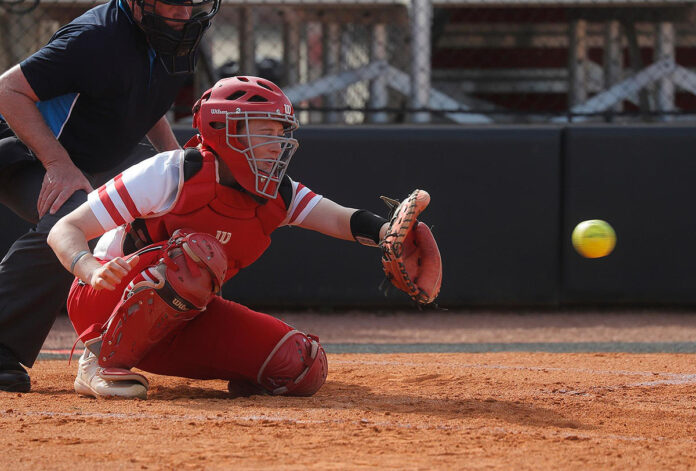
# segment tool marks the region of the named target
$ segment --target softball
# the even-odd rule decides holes
[[[605,221],[596,219],[598,220],[587,220],[579,223],[574,229],[572,233],[572,243],[577,252],[584,257],[589,258],[598,258],[606,256],[610,254],[614,248],[616,243],[616,235],[611,225]]]

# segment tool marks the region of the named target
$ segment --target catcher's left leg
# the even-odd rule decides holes
[[[317,337],[299,332],[277,318],[250,309],[242,305],[215,296],[204,313],[173,334],[171,338],[159,344],[137,365],[140,369],[160,374],[200,379],[228,379],[230,392],[236,395],[248,395],[257,393],[308,396],[318,391],[325,382],[328,370],[326,354]]]

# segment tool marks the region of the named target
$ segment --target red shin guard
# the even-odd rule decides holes
[[[145,269],[134,278],[125,290],[121,301],[112,314],[104,327],[100,345],[95,345],[96,349],[90,349],[98,355],[100,367],[128,368],[134,366],[148,353],[151,348],[179,326],[200,314],[223,282],[227,265],[225,253],[215,238],[208,234],[196,233],[185,233],[177,231],[162,250],[162,256],[156,264]]]

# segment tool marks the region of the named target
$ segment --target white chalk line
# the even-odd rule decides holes
[[[696,374],[685,374],[681,375],[675,374],[668,374],[674,377],[672,379],[668,379],[645,382],[634,383],[626,386],[633,387],[652,386],[673,385],[696,384]]]
[[[491,435],[525,435],[539,438],[538,426],[531,430],[511,430],[507,428],[498,426],[474,426],[439,424],[415,424],[408,422],[382,421],[373,421],[365,418],[358,420],[334,419],[298,419],[290,416],[272,415],[229,415],[222,417],[217,416],[132,413],[66,412],[50,411],[12,411],[0,411],[0,416],[7,417],[23,416],[58,417],[85,419],[145,420],[179,422],[249,422],[262,424],[270,422],[294,425],[350,425],[366,427],[377,427],[401,429],[470,432],[483,433]],[[595,434],[573,431],[558,431],[541,434],[542,438],[547,439],[559,438],[564,439],[600,440],[610,439],[631,442],[656,441],[673,441],[695,443],[696,439],[681,437],[677,439],[673,439],[661,436],[652,437],[632,436],[613,434]]]

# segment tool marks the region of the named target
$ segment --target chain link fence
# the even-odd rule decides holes
[[[654,122],[696,120],[696,0],[409,0],[256,0],[224,3],[202,45],[198,70],[175,104],[171,117],[178,122],[190,121],[190,108],[196,97],[220,77],[242,74],[261,75],[281,85],[295,104],[303,123],[467,123]],[[0,70],[7,69],[45,44],[57,28],[98,3],[91,0],[0,0]]]

